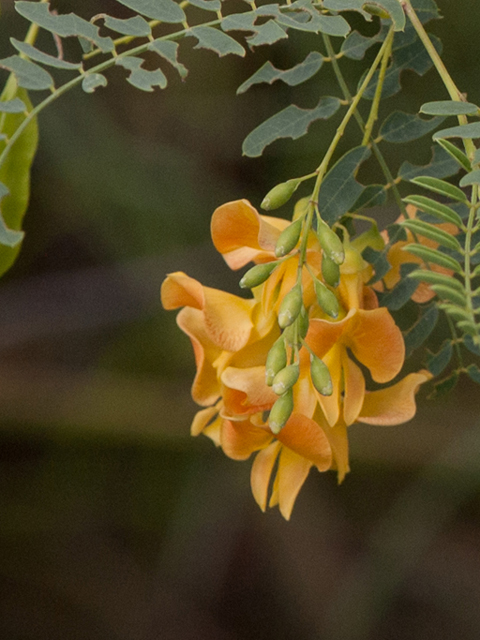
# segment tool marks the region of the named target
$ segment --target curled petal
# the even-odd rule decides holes
[[[211,232],[213,242],[216,248],[224,257],[228,265],[233,269],[238,269],[252,260],[257,258],[272,259],[274,255],[266,256],[260,255],[266,251],[272,255],[281,230],[287,226],[288,222],[284,220],[259,215],[255,208],[247,200],[243,199],[227,203],[217,208],[213,214],[211,222]]]
[[[321,425],[330,444],[333,455],[332,467],[337,469],[338,482],[341,483],[350,469],[349,464],[349,450],[348,443],[347,428],[344,422],[340,421],[332,427],[327,424],[321,410],[317,410],[315,416],[315,420]]]
[[[342,365],[343,369],[345,393],[344,398],[344,420],[347,426],[351,425],[357,418],[361,410],[364,401],[365,393],[365,380],[360,368],[344,353],[342,356]]]
[[[161,291],[161,298],[162,304],[165,309],[170,310],[185,306],[199,309],[203,309],[205,303],[203,291],[203,287],[201,283],[182,272],[175,272],[168,275],[162,284]]]
[[[413,418],[416,411],[415,394],[418,390],[421,384],[429,380],[432,376],[428,371],[424,370],[417,373],[413,373],[408,375],[396,384],[382,390],[366,393],[364,404],[361,412],[358,418],[358,421],[370,424],[382,426],[389,426],[403,423]]]
[[[251,487],[254,498],[262,511],[265,511],[267,503],[268,490],[271,474],[279,452],[281,447],[280,443],[275,441],[257,454],[253,463],[251,471]]]
[[[225,410],[230,415],[241,415],[247,413],[257,413],[271,408],[278,397],[270,387],[265,384],[265,366],[258,366],[245,369],[240,369],[232,367],[227,367],[221,377],[222,382],[225,386],[224,393]]]
[[[381,383],[390,381],[398,374],[403,365],[405,354],[405,347],[403,337],[400,330],[396,325],[388,310],[385,307],[369,310],[358,310],[353,319],[345,335],[345,344],[350,348],[357,359],[369,369],[374,380]]]
[[[332,455],[331,448],[323,430],[315,421],[300,414],[294,411],[287,423],[277,436],[278,440],[287,447],[297,454],[307,459],[321,471],[324,471],[331,467]]]
[[[344,350],[340,345],[331,349],[326,356],[324,356],[323,360],[329,370],[330,376],[332,381],[333,391],[330,396],[324,396],[317,392],[316,393],[318,401],[326,417],[328,424],[332,427],[336,424],[340,416],[340,409],[342,386],[342,353]]]
[[[317,318],[311,318],[309,325],[309,330],[306,337],[306,342],[312,350],[319,358],[323,358],[340,339],[349,326],[350,320],[357,311],[351,310],[343,320],[337,322],[333,322]]]
[[[221,446],[226,455],[234,459],[241,460],[245,460],[254,452],[265,448],[272,441],[273,437],[269,430],[259,427],[253,425],[249,420],[237,421],[224,420],[223,423],[221,437]]]
[[[285,519],[289,520],[297,496],[309,473],[312,462],[305,458],[284,447],[280,453],[279,464],[277,472],[278,486],[278,500],[280,511]]]
[[[218,412],[218,406],[212,406],[201,410],[197,412],[193,420],[190,431],[192,436],[196,436],[200,434],[212,419]]]

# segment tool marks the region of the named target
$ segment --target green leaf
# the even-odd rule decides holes
[[[107,79],[104,75],[97,73],[87,73],[82,81],[82,89],[87,93],[92,93],[99,87],[103,87],[107,86]]]
[[[437,284],[432,284],[431,288],[441,299],[449,301],[455,305],[464,306],[466,305],[466,297],[464,293],[457,290],[447,285]]]
[[[284,71],[276,68],[268,61],[259,69],[237,89],[237,95],[246,92],[249,88],[255,84],[266,83],[271,84],[277,80],[281,80],[290,86],[296,86],[306,81],[318,72],[322,65],[324,59],[322,55],[317,52],[310,52],[304,61],[293,67]]]
[[[453,354],[453,349],[451,340],[446,340],[442,345],[439,351],[435,355],[431,352],[427,352],[427,368],[433,376],[438,376],[443,372],[450,362]]]
[[[177,3],[172,0],[116,0],[131,9],[151,19],[167,23],[181,23],[187,20],[184,11]]]
[[[452,257],[424,245],[413,243],[403,248],[403,250],[422,259],[426,262],[433,263],[460,274],[463,273],[461,265]]]
[[[0,245],[2,245],[0,248],[0,253],[1,255],[1,250],[5,247],[13,248],[17,246],[22,240],[24,236],[24,232],[10,229],[6,226],[4,219],[1,212],[1,205],[0,207]],[[2,198],[9,195],[9,191],[7,187],[0,182],[0,202]]]
[[[29,2],[23,0],[15,2],[15,8],[17,12],[31,22],[37,24],[43,28],[56,34],[63,37],[76,36],[80,36],[95,44],[98,48],[104,52],[110,52],[114,50],[114,45],[113,40],[109,37],[101,37],[99,34],[99,29],[92,24],[72,13],[65,15],[57,15],[49,12],[50,3]]]
[[[464,344],[467,349],[472,353],[476,355],[480,356],[480,345],[474,343],[474,342],[471,337],[471,336],[466,335],[464,338]]]
[[[344,214],[349,211],[362,192],[364,188],[355,178],[357,170],[361,163],[369,157],[371,152],[366,146],[360,146],[352,149],[337,161],[324,178],[320,188],[318,203],[322,218],[330,226]]]
[[[431,303],[431,304],[421,307],[419,318],[409,330],[404,334],[404,338],[406,351],[406,357],[408,358],[414,350],[421,346],[429,336],[434,329],[438,319],[439,312],[435,303]]]
[[[480,335],[480,325],[475,324],[470,321],[461,321],[457,323],[457,327],[461,329],[463,333],[464,333],[473,337]]]
[[[10,71],[14,74],[19,86],[26,89],[35,90],[44,90],[48,89],[54,85],[52,76],[40,66],[28,60],[23,59],[16,55],[0,60],[0,68],[4,68]]]
[[[189,4],[207,11],[215,12],[221,11],[221,4],[220,0],[189,0]]]
[[[157,69],[152,71],[143,69],[141,64],[145,63],[143,59],[130,56],[118,57],[115,64],[121,66],[130,71],[127,81],[135,87],[144,91],[150,92],[154,90],[154,86],[158,86],[163,89],[167,86],[167,78],[160,69]]]
[[[434,134],[433,139],[435,140],[451,138],[463,138],[461,139],[471,138],[473,139],[480,138],[480,122],[476,122],[463,125],[452,127],[438,131]]]
[[[255,24],[261,8],[256,11],[250,11],[243,13],[233,13],[223,18],[221,25],[222,31],[250,31],[255,32],[257,28]],[[266,5],[266,8],[272,7],[276,10],[266,14],[276,16],[281,15],[277,4],[273,5]]]
[[[454,250],[457,251],[461,250],[461,246],[457,239],[449,234],[445,231],[428,223],[418,219],[412,220],[408,220],[402,221],[401,225],[412,231],[416,234],[426,237],[441,245]]]
[[[457,146],[447,140],[442,139],[438,139],[437,142],[460,166],[470,172],[472,168],[468,158]]]
[[[270,20],[265,23],[255,26],[255,35],[246,38],[250,48],[263,45],[270,45],[282,39],[289,38],[286,32],[275,20]]]
[[[434,0],[412,0],[412,5],[422,23],[425,23],[432,19],[440,18],[440,16],[437,4]]]
[[[368,5],[373,5],[385,10],[389,14],[394,26],[394,31],[403,31],[405,27],[406,20],[404,11],[402,6],[399,0],[368,0]]]
[[[472,103],[457,101],[436,101],[424,103],[420,108],[420,112],[428,115],[439,116],[477,115],[479,114],[479,107]]]
[[[251,157],[257,157],[261,155],[266,146],[278,139],[289,137],[293,139],[297,139],[306,133],[310,124],[316,120],[321,119],[327,119],[335,113],[340,106],[340,99],[333,97],[323,97],[320,101],[316,108],[309,110],[302,109],[294,105],[291,105],[273,116],[261,124],[248,135],[243,144],[242,150],[244,155]]]
[[[372,16],[361,8],[365,5],[365,0],[324,0],[323,4],[324,8],[333,11],[341,12],[342,11],[356,11],[362,14],[365,20],[370,21],[372,20]]]
[[[480,169],[476,169],[476,170],[470,172],[463,177],[460,181],[460,186],[463,187],[469,186],[475,184],[480,184]]]
[[[454,185],[438,178],[426,176],[420,176],[409,180],[413,183],[419,186],[423,187],[448,198],[456,200],[460,202],[467,203],[468,201],[463,191]]]
[[[470,364],[466,369],[466,371],[470,378],[474,381],[480,384],[480,368],[475,364]]]
[[[455,304],[445,303],[440,303],[438,306],[448,315],[455,321],[471,321],[471,315],[465,308],[464,302],[462,300],[461,307]]]
[[[407,242],[408,238],[406,231],[400,224],[396,223],[392,223],[386,227],[386,231],[388,235],[390,245],[396,242],[402,241]]]
[[[151,28],[147,21],[139,15],[137,15],[131,18],[123,19],[118,19],[104,14],[104,23],[106,27],[118,33],[139,37],[147,37],[151,36]]]
[[[410,299],[417,288],[419,283],[414,280],[407,277],[411,272],[417,268],[417,265],[407,263],[401,265],[400,270],[401,278],[397,285],[381,298],[381,305],[384,306],[393,311],[401,309]]]
[[[462,220],[458,213],[448,206],[440,203],[428,197],[418,195],[413,195],[403,199],[406,203],[414,205],[417,208],[438,218],[444,222],[448,222],[462,228]]]
[[[341,37],[345,37],[350,32],[350,27],[347,21],[341,16],[330,16],[322,14],[315,8],[310,0],[300,0],[290,5],[290,12],[287,14],[280,11],[278,4],[268,4],[258,8],[256,11],[256,16],[273,16],[280,26],[297,30],[315,33],[323,32],[328,35]],[[300,9],[300,11],[294,12],[295,9]]]
[[[364,188],[362,192],[353,205],[350,210],[353,213],[362,209],[386,204],[387,196],[385,186],[380,184],[372,184]]]
[[[0,169],[0,181],[4,186],[1,203],[1,211],[3,226],[0,240],[8,246],[0,246],[0,275],[6,272],[13,263],[21,245],[11,246],[21,239],[22,232],[20,231],[24,215],[27,209],[30,193],[30,171],[32,162],[36,152],[38,141],[38,133],[37,120],[33,119],[12,147]],[[0,132],[10,138],[25,119],[25,112],[20,113],[5,113],[1,120]],[[29,112],[32,108],[27,92],[22,89],[16,90],[10,86],[2,92],[1,100],[9,101],[17,98],[22,101]],[[2,151],[5,143],[0,140],[0,152]],[[9,193],[5,194],[5,187]]]
[[[177,56],[179,46],[176,42],[158,39],[153,41],[149,46],[149,49],[153,51],[169,62],[178,72],[182,79],[188,75],[188,70],[183,64],[178,61]]]
[[[391,270],[391,266],[387,258],[387,251],[377,251],[368,245],[362,252],[362,256],[367,262],[373,266],[374,270],[374,274],[367,284],[371,285],[380,280]]]
[[[0,113],[20,113],[25,112],[27,108],[23,101],[18,98],[14,98],[14,99],[6,101],[0,101]]]
[[[245,49],[235,40],[216,28],[200,26],[191,28],[189,32],[185,35],[195,37],[198,41],[194,48],[196,49],[203,48],[211,50],[221,56],[232,54],[244,57],[245,55]]]
[[[431,162],[425,166],[417,166],[405,161],[401,166],[397,176],[403,180],[409,180],[421,176],[427,176],[439,178],[446,178],[459,172],[459,166],[455,159],[443,148],[436,145],[432,147],[433,152]]]
[[[446,378],[438,383],[434,384],[434,393],[430,394],[429,399],[435,399],[443,396],[450,392],[454,389],[457,384],[459,377],[458,371],[454,371],[451,375]]]
[[[462,283],[454,278],[454,277],[433,271],[424,269],[417,269],[409,274],[410,278],[423,281],[433,286],[438,285],[448,287],[459,292],[460,294],[464,295],[464,289]]]
[[[25,55],[32,60],[50,66],[62,69],[71,70],[78,70],[82,68],[81,63],[73,63],[65,61],[53,56],[46,54],[27,43],[19,41],[14,38],[10,38],[10,41],[17,50]]]
[[[388,30],[387,25],[383,25],[379,32],[379,33],[371,37],[364,36],[357,31],[351,32],[343,43],[340,51],[345,57],[356,60],[362,60],[364,57],[367,50],[377,43],[384,39]]]
[[[405,143],[419,138],[428,133],[438,126],[444,119],[443,117],[424,120],[415,114],[410,114],[399,111],[395,111],[390,114],[383,123],[380,129],[379,134],[385,141],[393,143]]]
[[[474,164],[479,164],[480,162],[480,149],[477,149],[474,154]]]

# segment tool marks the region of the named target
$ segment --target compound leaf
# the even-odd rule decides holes
[[[82,89],[87,93],[92,93],[99,87],[103,87],[107,86],[107,79],[104,75],[97,73],[87,73],[82,81]]]
[[[125,56],[116,60],[116,64],[130,71],[127,81],[135,87],[144,91],[150,92],[154,90],[154,86],[158,86],[163,89],[167,86],[167,78],[160,69],[158,69],[151,71],[142,68],[143,59],[130,56]]]
[[[434,117],[429,120],[425,120],[419,117],[415,114],[410,114],[399,111],[395,111],[388,116],[383,123],[380,129],[379,134],[385,141],[393,143],[405,143],[419,138],[428,133],[438,126],[445,119],[442,117]]]
[[[19,87],[32,90],[44,90],[48,89],[54,85],[52,76],[44,69],[31,61],[23,59],[16,55],[0,60],[0,67],[11,71],[15,76]]]
[[[14,98],[14,99],[6,101],[0,101],[0,113],[20,113],[25,112],[27,108],[24,102],[18,98]]]
[[[475,115],[479,115],[479,107],[472,103],[457,101],[435,101],[422,104],[420,112],[428,115],[441,116]]]
[[[476,122],[463,125],[459,125],[438,131],[434,134],[433,139],[436,140],[450,138],[480,138],[480,122]]]
[[[245,54],[245,50],[236,40],[219,30],[211,27],[200,26],[191,28],[188,34],[196,38],[198,42],[194,49],[203,48],[211,50],[215,52],[220,56],[231,54],[238,55],[244,58]]]
[[[139,15],[125,19],[118,19],[104,14],[104,23],[106,27],[118,33],[131,36],[140,37],[149,37],[151,34],[151,28],[147,21]]]
[[[123,5],[151,19],[157,20],[168,23],[181,23],[185,21],[186,17],[184,11],[177,3],[172,0],[117,0]]]
[[[413,351],[422,345],[429,336],[435,327],[438,319],[439,312],[435,303],[432,303],[421,308],[420,317],[408,331],[404,333],[404,337],[406,352],[406,357],[409,357]]]
[[[409,181],[421,176],[426,177],[444,178],[449,177],[458,173],[460,167],[455,159],[444,149],[438,146],[432,146],[433,153],[431,162],[427,165],[423,166],[418,166],[406,161],[402,163],[398,172],[398,178]]]
[[[78,70],[83,66],[79,63],[71,63],[45,53],[37,49],[28,43],[19,41],[12,37],[10,40],[14,47],[29,58],[43,64],[61,69],[72,70]]]
[[[179,44],[175,42],[166,40],[159,40],[154,41],[149,45],[149,49],[155,52],[170,63],[178,72],[182,79],[188,75],[188,69],[181,63],[180,63],[177,58]]]
[[[285,70],[276,69],[269,60],[237,89],[237,95],[246,92],[249,88],[255,84],[266,83],[271,84],[277,80],[281,80],[290,86],[296,86],[306,81],[318,72],[322,65],[324,58],[319,52],[310,52],[304,61],[289,69]]]
[[[446,340],[442,345],[439,351],[435,354],[431,352],[427,352],[427,361],[426,359],[427,368],[433,376],[437,376],[441,374],[450,362],[453,354],[453,349],[451,340]]]

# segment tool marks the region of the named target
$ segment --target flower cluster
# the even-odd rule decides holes
[[[311,468],[336,470],[340,482],[349,471],[347,427],[357,422],[379,425],[396,425],[411,419],[416,411],[415,392],[431,375],[425,371],[409,374],[395,383],[373,391],[366,390],[366,377],[383,386],[395,379],[403,367],[405,352],[402,334],[387,309],[379,307],[375,291],[367,285],[373,270],[363,259],[360,252],[368,242],[383,243],[379,235],[371,241],[367,233],[351,241],[345,228],[342,239],[319,218],[313,231],[308,202],[297,203],[292,222],[259,214],[247,200],[239,200],[222,205],[213,214],[211,228],[214,245],[232,269],[238,269],[252,261],[256,264],[243,277],[240,284],[253,290],[251,300],[204,286],[182,272],[171,273],[162,284],[162,302],[166,309],[182,308],[176,322],[192,341],[197,369],[191,395],[202,408],[194,418],[191,430],[193,435],[204,433],[232,459],[243,460],[256,453],[251,472],[252,494],[262,510],[278,504],[282,515],[289,520],[296,497]]]

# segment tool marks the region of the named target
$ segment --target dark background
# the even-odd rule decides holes
[[[196,409],[188,393],[195,369],[189,340],[176,327],[174,313],[161,310],[159,287],[167,272],[182,270],[207,285],[238,292],[238,274],[232,274],[214,250],[209,237],[209,219],[216,205],[245,196],[257,207],[272,185],[316,167],[338,121],[313,124],[306,139],[275,142],[260,160],[241,158],[241,141],[261,121],[290,103],[313,108],[320,93],[339,95],[328,69],[297,89],[283,86],[257,87],[236,98],[235,89],[269,57],[282,69],[301,61],[317,42],[296,33],[290,40],[239,59],[193,50],[193,40],[182,42],[180,58],[191,72],[184,83],[168,68],[168,89],[147,95],[126,84],[122,68],[108,72],[109,86],[88,97],[78,89],[63,97],[40,116],[40,146],[33,170],[31,206],[25,220],[26,237],[20,257],[0,286],[0,637],[10,640],[225,640],[422,640],[427,638],[477,640],[480,635],[480,417],[477,388],[465,379],[450,397],[432,402],[422,392],[418,414],[410,424],[388,428],[355,425],[351,429],[351,473],[339,488],[333,473],[312,472],[300,494],[289,524],[275,510],[262,515],[249,490],[250,462],[231,462],[205,438],[190,439],[189,426]],[[439,0],[444,19],[430,26],[444,41],[445,60],[456,81],[472,101],[479,101],[480,11],[475,2]],[[404,93],[388,100],[384,106],[414,112],[427,100],[447,98],[433,72],[422,78],[408,72],[403,75]],[[10,55],[8,35],[24,36],[26,26],[9,1],[1,0],[0,55]],[[386,154],[395,169],[410,150],[410,160],[421,165],[430,159],[430,143],[425,140],[406,147],[391,147]],[[98,12],[100,2],[53,2],[60,12],[77,11],[88,17]],[[351,90],[362,64],[344,61]],[[342,141],[343,149],[359,143],[353,126]],[[392,208],[377,213],[383,221],[397,214]],[[116,5],[104,0],[101,11]]]

